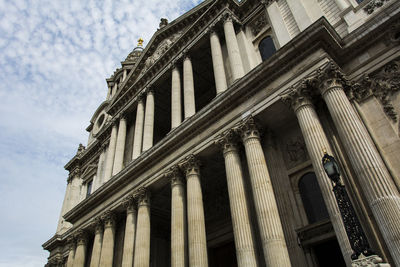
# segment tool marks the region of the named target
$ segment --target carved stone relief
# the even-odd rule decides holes
[[[249,23],[249,26],[254,36],[257,36],[261,31],[268,23],[267,19],[264,13],[265,12],[261,12],[261,13],[257,15],[257,16],[253,21]]]
[[[372,0],[364,7],[364,11],[368,14],[372,14],[375,10],[375,9],[379,8],[384,5],[385,2],[389,2],[391,0]]]

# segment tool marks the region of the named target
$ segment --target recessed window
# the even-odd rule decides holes
[[[87,187],[86,198],[89,197],[92,191],[92,188],[93,180],[92,180],[87,183]]]
[[[301,177],[298,185],[301,197],[303,204],[309,223],[313,223],[329,218],[329,215],[318,183],[314,172],[310,172]]]
[[[97,126],[99,129],[102,125],[104,121],[105,115],[104,114],[100,114],[102,115],[98,118],[97,122]]]
[[[276,49],[272,39],[271,36],[268,36],[261,40],[258,46],[261,56],[263,62],[264,61],[271,57],[276,51]]]

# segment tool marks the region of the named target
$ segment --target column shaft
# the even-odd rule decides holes
[[[147,91],[146,104],[145,115],[144,126],[143,143],[143,147],[142,151],[145,151],[149,149],[153,146],[153,140],[154,120],[154,95],[152,90]]]
[[[116,148],[117,130],[117,125],[114,123],[112,127],[112,129],[110,139],[109,146],[107,154],[107,158],[106,162],[104,178],[104,182],[108,181],[111,177],[112,175],[112,171],[114,163],[115,152]]]
[[[85,266],[86,256],[86,246],[87,242],[85,237],[81,237],[79,238],[78,238],[76,250],[74,259],[74,263],[73,266],[76,267],[83,267]]]
[[[208,265],[207,247],[205,227],[204,211],[200,178],[199,164],[194,157],[190,157],[183,165],[186,173],[187,185],[187,209],[188,231],[189,262],[189,267],[207,267]]]
[[[71,242],[68,256],[67,263],[66,267],[73,267],[75,254],[75,244],[74,244]]]
[[[182,119],[181,102],[181,85],[179,69],[175,66],[172,71],[172,75],[171,96],[171,129],[173,129],[177,127],[181,124]]]
[[[136,207],[134,207],[133,199],[129,199],[127,205],[127,213],[125,231],[124,243],[123,254],[122,263],[122,267],[133,267],[134,248],[136,225],[137,214]]]
[[[195,113],[195,101],[194,86],[193,73],[191,60],[189,57],[185,57],[183,63],[183,67],[184,99],[184,118],[186,119],[194,115]]]
[[[230,62],[231,70],[232,70],[233,80],[235,80],[244,76],[244,71],[243,64],[241,59],[240,52],[235,32],[232,19],[228,17],[225,21],[224,24],[224,30],[227,49]]]
[[[143,137],[144,117],[144,107],[143,98],[140,97],[138,101],[137,109],[136,114],[135,128],[134,137],[133,147],[132,156],[132,160],[133,160],[139,157],[141,153],[142,143]]]
[[[102,246],[101,252],[100,263],[99,267],[112,267],[113,263],[114,250],[115,230],[115,219],[113,215],[111,214],[106,214],[104,217],[105,224],[104,225],[104,230]]]
[[[150,201],[148,193],[143,193],[140,197],[138,205],[137,230],[135,244],[134,263],[134,267],[150,267]]]
[[[258,223],[260,231],[266,266],[291,266],[288,252],[274,194],[260,141],[259,134],[251,117],[250,119],[244,122],[240,129],[245,149],[250,177]]]
[[[238,267],[246,267],[257,266],[257,259],[254,242],[254,238],[252,226],[250,219],[248,206],[242,169],[237,147],[231,140],[223,140],[224,152],[225,166],[231,213],[234,237]]]
[[[372,211],[390,252],[395,263],[400,266],[400,229],[398,225],[400,221],[400,195],[387,169],[368,132],[353,108],[346,95],[340,82],[335,79],[328,79],[323,85],[321,91],[328,108],[353,167],[363,192]]]
[[[221,93],[227,89],[227,84],[225,71],[224,66],[221,46],[219,38],[216,32],[215,31],[211,31],[210,36],[210,40],[212,59],[214,75],[215,80],[216,92],[217,94]]]
[[[95,234],[92,251],[91,259],[90,263],[90,267],[99,267],[101,252],[102,245],[103,239],[103,228],[101,224],[99,222],[95,227]]]
[[[186,216],[185,193],[184,184],[180,175],[177,169],[174,169],[171,178],[171,267],[186,267],[186,248],[187,244],[186,235]]]
[[[303,99],[302,105],[295,108],[295,112],[306,144],[307,150],[310,156],[320,189],[332,223],[340,247],[347,266],[351,266],[351,258],[352,250],[349,242],[347,236],[336,200],[332,190],[332,187],[328,177],[327,177],[322,165],[321,160],[323,156],[323,151],[324,147],[331,155],[332,151],[327,138],[323,130],[317,115],[311,103],[308,99]]]
[[[126,132],[127,125],[126,124],[126,119],[125,117],[121,117],[120,119],[116,144],[116,148],[114,161],[113,170],[113,175],[114,175],[121,171],[123,167],[123,160],[125,148]]]

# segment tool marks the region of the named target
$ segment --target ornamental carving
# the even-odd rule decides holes
[[[386,263],[383,263],[383,259],[376,255],[371,255],[373,256],[364,257],[360,256],[360,258],[352,261],[352,267],[390,267],[390,265]]]
[[[133,195],[129,195],[123,199],[122,204],[125,209],[126,209],[128,213],[134,211],[136,206],[136,200],[134,196]]]
[[[135,196],[138,200],[138,206],[141,206],[150,205],[150,193],[148,189],[144,187],[140,187],[136,192]]]
[[[101,217],[101,219],[104,223],[104,228],[113,227],[115,226],[116,221],[116,217],[114,213],[110,210],[107,210]]]
[[[182,35],[183,31],[179,31],[168,38],[163,40],[157,47],[152,55],[147,58],[144,64],[144,67],[140,74],[141,75],[149,69],[163,54],[165,54],[175,41]]]
[[[297,85],[293,86],[286,92],[282,95],[281,94],[281,99],[284,103],[295,111],[300,107],[306,105],[312,105],[312,99],[315,94],[316,94],[316,90],[312,90],[315,88],[316,84],[316,79],[312,78],[307,78],[309,79],[304,79],[299,83]]]
[[[399,91],[400,87],[400,79],[399,75],[400,65],[400,61],[392,61],[386,65],[376,73],[370,76],[366,76],[359,82],[353,84],[351,92],[352,93],[351,97],[355,98],[359,102],[363,101],[370,96],[374,96],[381,102],[383,109],[385,113],[392,121],[397,122],[397,114],[390,100],[391,95],[395,92]]]
[[[364,7],[364,11],[368,14],[372,14],[375,10],[375,9],[379,8],[385,4],[385,3],[391,1],[389,0],[372,0]]]
[[[267,19],[265,15],[265,11],[263,11],[251,22],[250,22],[248,26],[249,26],[254,36],[256,36],[266,27],[268,23]]]
[[[253,117],[251,115],[249,116],[243,120],[241,122],[235,130],[241,137],[244,140],[242,141],[246,141],[252,138],[256,138],[259,139],[260,137],[260,135],[259,130]]]
[[[200,162],[194,155],[190,155],[186,157],[180,164],[181,169],[185,172],[186,176],[193,174],[199,175],[200,173]]]
[[[164,175],[164,177],[168,178],[170,180],[171,184],[172,187],[176,185],[183,185],[184,181],[183,180],[182,174],[179,168],[179,166],[175,165],[177,166],[172,166]]]
[[[222,149],[224,154],[229,152],[231,151],[235,151],[237,150],[238,136],[236,132],[232,129],[227,129],[229,130],[224,131],[215,142],[216,144],[220,145]]]
[[[286,149],[288,156],[288,157],[291,162],[295,162],[302,161],[307,158],[307,153],[305,143],[303,139],[299,136],[291,138],[286,142]]]

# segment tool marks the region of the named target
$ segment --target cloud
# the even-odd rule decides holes
[[[87,142],[87,134],[84,130],[97,107],[105,98],[107,91],[105,79],[109,77],[135,46],[139,37],[143,37],[146,43],[157,29],[160,17],[167,17],[171,21],[201,1],[193,0],[149,0],[145,1],[131,0],[92,0],[84,1],[76,0],[64,1],[42,0],[0,0],[0,96],[2,100],[0,107],[0,193],[4,201],[0,202],[0,210],[4,216],[0,222],[0,228],[4,229],[0,243],[0,266],[44,266],[48,253],[41,249],[41,245],[54,234],[65,191],[67,174],[62,167],[76,152],[78,144]]]

